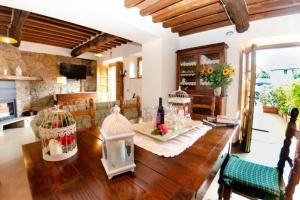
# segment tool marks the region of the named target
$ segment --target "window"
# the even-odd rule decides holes
[[[129,78],[136,78],[136,71],[134,62],[130,62],[129,69]]]
[[[109,77],[108,81],[108,85],[109,99],[111,101],[115,101],[116,99],[116,66],[112,65],[114,66],[110,66],[108,72],[108,77]]]
[[[137,78],[142,78],[143,71],[142,58],[143,57],[138,57],[137,60]]]

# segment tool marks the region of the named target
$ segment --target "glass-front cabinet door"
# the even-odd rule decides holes
[[[208,53],[204,53],[200,54],[198,59],[199,61],[199,70],[202,71],[204,67],[205,68],[208,69],[209,67],[213,67],[214,64],[218,64],[222,62],[221,57],[221,56],[220,52],[212,52]],[[208,82],[206,82],[199,80],[199,89],[205,93],[211,93],[211,89]],[[208,92],[205,92],[206,91]]]
[[[216,64],[220,63],[220,53],[218,52],[216,53],[211,53],[201,54],[200,57],[200,64],[203,65],[209,65]]]
[[[197,62],[197,56],[195,55],[186,55],[180,57],[178,62],[179,66],[178,71],[178,83],[177,85],[181,86],[182,90],[186,91],[195,90],[196,85],[197,85],[195,73],[196,70],[198,65]]]

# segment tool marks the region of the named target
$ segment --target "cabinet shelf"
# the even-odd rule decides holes
[[[180,85],[185,86],[196,86],[196,82],[181,82]]]
[[[181,73],[180,76],[185,77],[192,77],[196,75],[193,73]]]
[[[0,75],[0,80],[13,80],[28,81],[42,81],[44,80],[40,77],[36,77],[22,76],[4,75]]]

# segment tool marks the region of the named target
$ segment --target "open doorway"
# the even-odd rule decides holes
[[[258,48],[256,52],[256,72],[255,95],[254,110],[252,132],[252,138],[251,149],[255,150],[260,149],[265,151],[269,151],[269,155],[275,155],[274,159],[278,159],[279,152],[285,137],[285,131],[289,118],[289,111],[294,107],[300,107],[300,46],[288,45],[275,45],[277,46],[264,47]],[[292,147],[290,153],[294,153],[294,147]],[[265,148],[267,143],[268,148]]]

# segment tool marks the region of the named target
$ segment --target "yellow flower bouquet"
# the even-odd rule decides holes
[[[212,65],[202,65],[202,69],[195,72],[196,76],[200,78],[203,81],[208,82],[213,89],[215,89],[224,86],[229,86],[232,81],[232,80],[231,76],[236,73],[236,72],[235,68],[227,64],[214,64]]]

